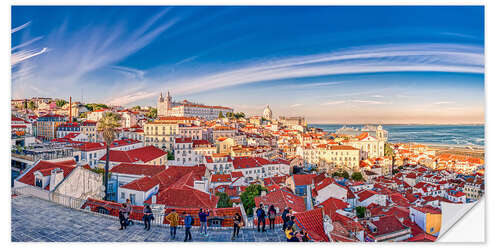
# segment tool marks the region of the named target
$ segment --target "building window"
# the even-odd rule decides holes
[[[37,178],[35,180],[35,185],[38,187],[43,188],[43,184],[42,179],[38,178]]]
[[[120,197],[121,199],[125,199],[125,193],[123,192],[121,192],[121,196]]]
[[[130,194],[130,199],[132,204],[135,205],[136,197],[136,195],[134,194]]]

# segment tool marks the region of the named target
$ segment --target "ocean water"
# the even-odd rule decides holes
[[[383,128],[388,131],[388,142],[411,142],[431,144],[456,145],[465,146],[484,146],[484,125],[383,125]],[[309,124],[309,126],[320,128],[327,132],[334,132],[345,125],[338,124]],[[346,125],[347,127],[361,128],[365,125]]]

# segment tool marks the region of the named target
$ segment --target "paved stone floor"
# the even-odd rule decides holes
[[[125,230],[119,230],[119,223],[118,219],[98,215],[69,208],[47,201],[31,197],[18,197],[12,198],[11,219],[11,238],[13,242],[157,242],[182,241],[184,237],[184,228],[178,228],[177,237],[175,240],[170,239],[169,228],[152,226],[150,231],[145,231],[142,224],[137,224],[129,227]],[[241,229],[239,238],[234,241],[247,242],[277,242],[286,241],[284,235],[281,230],[269,231],[262,233],[257,232],[252,229]],[[192,228],[193,241],[219,242],[224,241],[231,241],[232,229],[224,230],[209,230],[209,237],[201,236],[196,228]]]

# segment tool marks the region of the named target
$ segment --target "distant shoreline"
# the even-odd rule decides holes
[[[457,124],[442,124],[422,123],[309,123],[307,124],[311,126],[318,125],[327,125],[352,126],[357,125],[355,126],[374,125],[383,125],[381,126],[390,125],[411,126],[485,126],[485,123],[477,123]]]

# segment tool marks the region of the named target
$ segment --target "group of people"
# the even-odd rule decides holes
[[[128,198],[125,203],[123,203],[119,210],[119,217],[121,226],[119,230],[124,230],[128,226],[134,222],[129,218],[132,211],[132,204]],[[165,218],[170,225],[170,234],[172,239],[175,239],[176,237],[177,228],[181,219],[181,216],[177,213],[175,209],[173,209]],[[210,210],[201,208],[198,214],[200,221],[200,233],[205,236],[208,236],[208,228],[207,219],[210,214]],[[194,224],[194,218],[189,214],[183,211],[182,218],[184,218],[185,232],[185,236],[184,241],[192,241],[191,229]],[[144,207],[143,212],[144,230],[150,230],[151,225],[151,221],[155,219],[150,205],[146,204]],[[240,220],[241,222],[241,215]]]
[[[281,215],[283,222],[282,230],[284,230],[287,241],[294,242],[300,242],[309,240],[307,233],[302,230],[299,230],[295,224],[295,217],[292,213],[292,209],[289,207],[285,207]],[[275,220],[277,215],[277,211],[273,204],[268,209],[267,214],[262,203],[256,211],[257,221],[257,232],[265,232],[266,215],[269,221],[269,228],[270,230],[275,228]]]
[[[283,221],[283,225],[282,229],[285,233],[288,242],[301,242],[308,241],[309,237],[306,233],[298,229],[294,223],[296,217],[292,215],[292,209],[286,206],[281,215]],[[182,217],[184,219],[185,231],[184,241],[192,241],[191,229],[194,224],[194,218],[189,214],[183,211],[182,216],[177,213],[175,209],[173,209],[165,218],[170,226],[170,235],[172,239],[176,239],[177,228]],[[262,203],[260,204],[256,212],[257,220],[257,228],[258,232],[265,232],[266,216],[269,220],[269,230],[275,230],[275,222],[277,215],[277,210],[272,204],[266,212]],[[119,210],[119,217],[121,226],[119,230],[123,230],[134,222],[129,218],[132,211],[132,205],[129,199],[127,199],[126,203],[123,203]],[[210,215],[210,210],[206,209],[200,208],[198,215],[200,222],[200,234],[204,236],[208,236],[208,226],[207,219]],[[143,212],[144,230],[150,230],[151,222],[154,218],[151,206],[147,204],[144,207]],[[232,241],[239,236],[240,228],[244,226],[242,216],[238,213],[236,213],[233,218],[233,226]]]
[[[127,199],[126,202],[121,204],[122,205],[119,210],[119,216],[120,224],[121,226],[119,230],[125,230],[128,225],[133,224],[133,221],[129,219],[130,214],[132,211],[132,205],[129,199]]]
[[[258,222],[257,226],[258,232],[265,232],[266,217],[266,215],[269,220],[269,230],[273,229],[274,231],[275,225],[275,221],[277,213],[277,211],[273,204],[268,209],[267,214],[263,207],[263,204],[260,204],[258,209],[256,210],[256,214]],[[262,225],[262,230],[261,227],[261,223]]]

